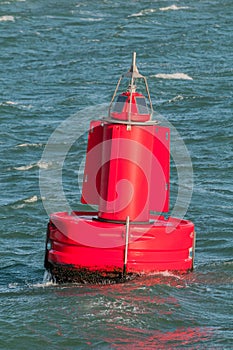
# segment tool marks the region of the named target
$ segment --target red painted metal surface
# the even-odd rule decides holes
[[[128,130],[127,125],[121,124],[112,124],[100,122],[91,122],[89,134],[81,202],[99,205],[99,217],[105,219],[110,220],[125,221],[128,215],[131,221],[149,221],[149,211],[166,212],[169,210],[169,157],[170,132],[168,128],[156,125],[139,126],[134,125]]]
[[[88,143],[86,155],[85,172],[84,170],[82,193],[81,201],[83,204],[87,204],[99,205],[99,197],[101,180],[101,176],[97,175],[102,166],[102,153],[103,127],[103,123],[100,121],[91,121],[90,126],[88,137]]]
[[[104,223],[93,218],[97,217],[97,213],[88,213],[77,212],[69,214],[65,213],[52,214],[49,226],[49,237],[51,248],[48,253],[48,261],[51,263],[74,268],[87,268],[91,271],[103,271],[107,272],[123,270],[123,260],[125,248],[125,225],[110,223]],[[151,216],[152,223],[148,224],[130,224],[130,235],[128,251],[127,273],[142,274],[168,270],[183,272],[192,269],[192,253],[194,238],[194,226],[190,221],[171,218],[166,221],[163,217]]]

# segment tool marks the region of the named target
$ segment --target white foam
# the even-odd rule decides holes
[[[15,170],[21,171],[25,171],[30,169],[34,167],[36,165],[29,164],[31,165],[27,165],[18,167],[14,167]]]
[[[181,101],[185,98],[181,95],[178,95],[168,101],[169,103],[177,101]]]
[[[186,74],[182,73],[176,73],[168,74],[162,73],[158,73],[158,74],[151,76],[154,77],[164,79],[170,79],[187,80],[193,80],[193,78]]]
[[[17,147],[41,147],[42,145],[42,143],[37,143],[39,144],[35,143],[23,143],[16,146]]]
[[[9,289],[14,289],[18,287],[19,287],[19,283],[15,283],[17,282],[13,283],[9,283],[8,286]]]
[[[13,205],[12,208],[15,209],[21,209],[26,206],[24,205],[26,204],[15,204],[17,205]]]
[[[171,6],[159,8],[160,12],[161,11],[177,10],[187,9],[190,7],[184,6],[170,5]]]
[[[55,279],[54,278],[49,271],[45,270],[43,278],[43,282],[39,284],[35,285],[38,287],[45,287],[52,286],[56,285]]]
[[[41,169],[48,169],[52,164],[52,162],[47,162],[49,163],[45,162],[39,161],[37,163],[21,166],[17,167],[13,167],[14,170],[22,171],[26,171],[31,169],[35,167],[37,167]]]
[[[9,105],[17,105],[19,103],[12,101],[6,101],[5,103]]]
[[[19,102],[9,101],[4,101],[6,102],[1,102],[0,105],[3,106],[18,106],[18,108],[25,109],[27,110],[32,108],[33,106],[31,104],[27,105],[20,104]],[[1,22],[1,18],[0,20]]]
[[[3,22],[10,21],[14,22],[15,20],[14,16],[8,15],[4,15],[6,16],[1,16],[0,18],[0,22]]]
[[[50,167],[52,163],[50,162],[47,163],[47,162],[38,161],[36,165],[41,169],[48,169],[49,167],[49,165]]]
[[[37,195],[35,195],[29,198],[24,200],[25,203],[33,203],[38,201],[38,199]]]
[[[171,272],[166,270],[167,271],[161,271],[159,274],[165,277],[174,277],[178,279],[181,279],[181,276],[175,274]]]
[[[43,280],[40,284],[40,281],[39,283],[29,284],[27,285],[31,288],[43,288],[52,286],[56,286],[56,284],[55,280],[52,276],[51,273],[46,270],[44,273]]]
[[[132,14],[127,16],[129,17],[127,18],[134,17],[138,17],[143,16],[142,10],[141,12]]]
[[[16,105],[19,103],[12,101],[8,101],[1,103],[1,105]]]
[[[92,22],[98,22],[103,20],[103,18],[97,18],[90,17],[86,18],[80,18],[81,21]]]
[[[138,17],[143,16],[149,13],[153,13],[156,12],[156,9],[145,9],[137,13],[131,14],[133,15],[128,15],[128,18],[133,17]]]
[[[36,195],[34,195],[30,197],[23,200],[23,203],[20,203],[12,205],[12,208],[18,210],[16,209],[21,209],[25,207],[27,204],[34,203],[40,200],[46,200],[46,198],[44,197],[39,197]]]
[[[44,283],[37,283],[30,285],[29,286],[29,287],[34,288],[43,288],[52,286],[56,286],[56,283],[52,281]]]

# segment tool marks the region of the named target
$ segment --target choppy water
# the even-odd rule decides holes
[[[232,295],[233,267],[232,253],[233,137],[232,94],[233,71],[232,32],[233,4],[231,0],[161,1],[104,1],[0,0],[0,69],[1,171],[1,238],[0,255],[1,263],[0,286],[1,309],[0,332],[0,349],[155,349],[233,349]],[[59,286],[43,283],[43,259],[47,217],[39,187],[39,169],[52,168],[53,164],[41,161],[42,152],[51,134],[60,123],[78,111],[90,106],[91,110],[81,113],[75,127],[81,135],[85,132],[90,119],[100,117],[95,114],[96,105],[108,103],[120,74],[129,68],[132,51],[137,51],[139,69],[147,76],[155,109],[177,129],[185,142],[192,160],[194,175],[193,195],[186,217],[195,223],[197,236],[195,271],[187,276],[176,276],[167,273],[130,282],[124,285],[102,286]],[[78,208],[78,169],[86,146],[80,141],[71,148],[63,170],[63,183],[65,192],[72,206]],[[176,170],[172,164],[172,195],[176,194]]]

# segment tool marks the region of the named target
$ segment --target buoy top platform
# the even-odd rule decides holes
[[[130,70],[124,74],[121,75],[119,79],[111,101],[109,109],[109,117],[130,123],[133,122],[144,122],[148,121],[152,119],[153,112],[153,108],[148,87],[147,80],[144,76],[140,74],[136,65],[136,54],[134,51],[132,58],[132,64]],[[141,80],[145,83],[146,92],[149,104],[149,108],[148,108],[145,96],[135,90],[137,89],[136,81]],[[119,94],[113,106],[113,104],[123,78],[127,78],[129,81],[128,90],[120,94]]]
[[[49,221],[46,240],[45,267],[58,283],[67,282],[92,283],[110,283],[122,282],[140,275],[151,274],[166,270],[181,273],[193,270],[195,239],[194,224],[182,218],[165,217],[169,212],[170,182],[170,130],[152,119],[153,108],[146,78],[140,74],[136,64],[136,53],[133,53],[130,70],[120,76],[111,100],[107,117],[91,121],[88,136],[88,140],[85,158],[81,203],[94,207],[94,211],[74,211],[70,213],[53,213]],[[123,79],[127,80],[128,84],[126,89],[120,91]]]

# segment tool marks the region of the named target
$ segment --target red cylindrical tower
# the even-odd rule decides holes
[[[108,155],[109,159],[102,158],[103,164],[101,171],[101,180],[99,210],[99,218],[107,220],[120,221],[125,221],[128,215],[131,221],[141,221],[145,222],[149,221],[149,206],[151,174],[151,167],[152,155],[151,150],[153,146],[153,136],[152,132],[148,132],[147,128],[151,129],[151,126],[141,126],[133,125],[128,130],[128,126],[123,124],[105,124],[104,130],[102,150],[104,155]],[[111,133],[111,140],[106,140],[105,136]],[[110,158],[109,155],[109,148],[110,150]]]

